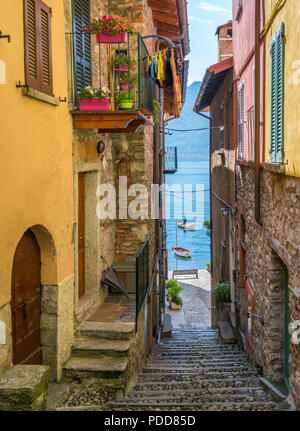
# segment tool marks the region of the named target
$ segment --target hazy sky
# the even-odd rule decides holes
[[[190,35],[191,52],[187,58],[190,60],[189,83],[190,84],[195,81],[201,81],[208,66],[209,66],[217,62],[217,36],[215,36],[216,28],[220,25],[227,22],[232,16],[232,0],[208,0],[204,1],[198,0],[188,0],[189,31]]]

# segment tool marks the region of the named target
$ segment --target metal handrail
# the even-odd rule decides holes
[[[252,317],[257,319],[260,320],[262,325],[266,324],[265,323],[263,317],[255,314],[251,312],[248,311],[247,313],[247,317]]]
[[[150,235],[148,235],[145,242],[136,257],[136,331],[138,324],[138,320],[143,304],[148,292],[150,283],[149,274],[149,245]]]

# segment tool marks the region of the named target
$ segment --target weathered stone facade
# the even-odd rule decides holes
[[[258,319],[252,319],[253,329],[253,344],[248,349],[251,357],[255,362],[261,365],[264,375],[271,376],[272,381],[282,383],[284,375],[284,314],[285,288],[288,288],[290,321],[300,320],[299,293],[300,274],[299,269],[300,247],[299,221],[300,215],[299,201],[300,191],[300,180],[296,178],[285,176],[263,168],[261,175],[261,212],[262,226],[256,223],[254,213],[254,168],[240,164],[236,169],[237,193],[237,207],[239,211],[237,221],[240,225],[240,217],[244,216],[245,226],[245,272],[246,278],[254,294],[254,313],[262,317],[264,324]],[[290,376],[290,395],[299,409],[300,382],[298,369],[299,365],[299,346],[291,343],[290,348],[289,368]],[[239,319],[239,327],[241,331],[246,331],[246,289],[238,284],[236,291],[237,307]],[[288,282],[285,278],[286,271],[288,276]],[[240,267],[238,258],[237,267]]]

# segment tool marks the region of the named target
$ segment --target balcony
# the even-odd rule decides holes
[[[114,43],[97,43],[95,35],[90,35],[79,33],[67,34],[71,58],[72,70],[71,88],[69,89],[71,96],[73,123],[74,129],[97,129],[101,133],[128,133],[137,132],[139,128],[145,125],[154,125],[152,118],[156,87],[154,80],[146,72],[147,57],[149,53],[141,35],[128,35],[126,42]],[[86,87],[106,91],[98,95],[99,104],[105,101],[105,107],[95,109],[90,100],[83,91]]]
[[[166,147],[165,156],[165,165],[164,174],[174,174],[176,173],[178,169],[177,154],[177,147]]]

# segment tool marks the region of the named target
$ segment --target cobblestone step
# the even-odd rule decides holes
[[[126,411],[180,411],[184,410],[191,411],[255,411],[280,410],[284,409],[270,393],[265,392],[264,388],[260,381],[257,369],[249,363],[237,344],[228,344],[219,339],[219,330],[196,329],[188,330],[172,330],[173,338],[162,339],[162,343],[154,348],[153,352],[147,361],[134,389],[124,400],[112,403],[109,409],[115,411],[121,410]]]
[[[84,337],[77,337],[74,343],[72,353],[72,357],[95,357],[97,358],[110,356],[117,357],[122,357],[127,356],[130,345],[130,340],[117,340],[99,339]]]
[[[135,328],[135,323],[119,322],[109,323],[103,322],[85,321],[78,327],[78,336],[82,338],[82,336],[94,338],[102,338],[113,340],[129,340],[131,337]]]
[[[125,358],[108,357],[104,359],[102,358],[77,358],[71,357],[67,362],[64,367],[63,371],[63,375],[66,377],[78,379],[93,378],[113,379],[117,379],[123,374],[127,367],[128,360]]]

